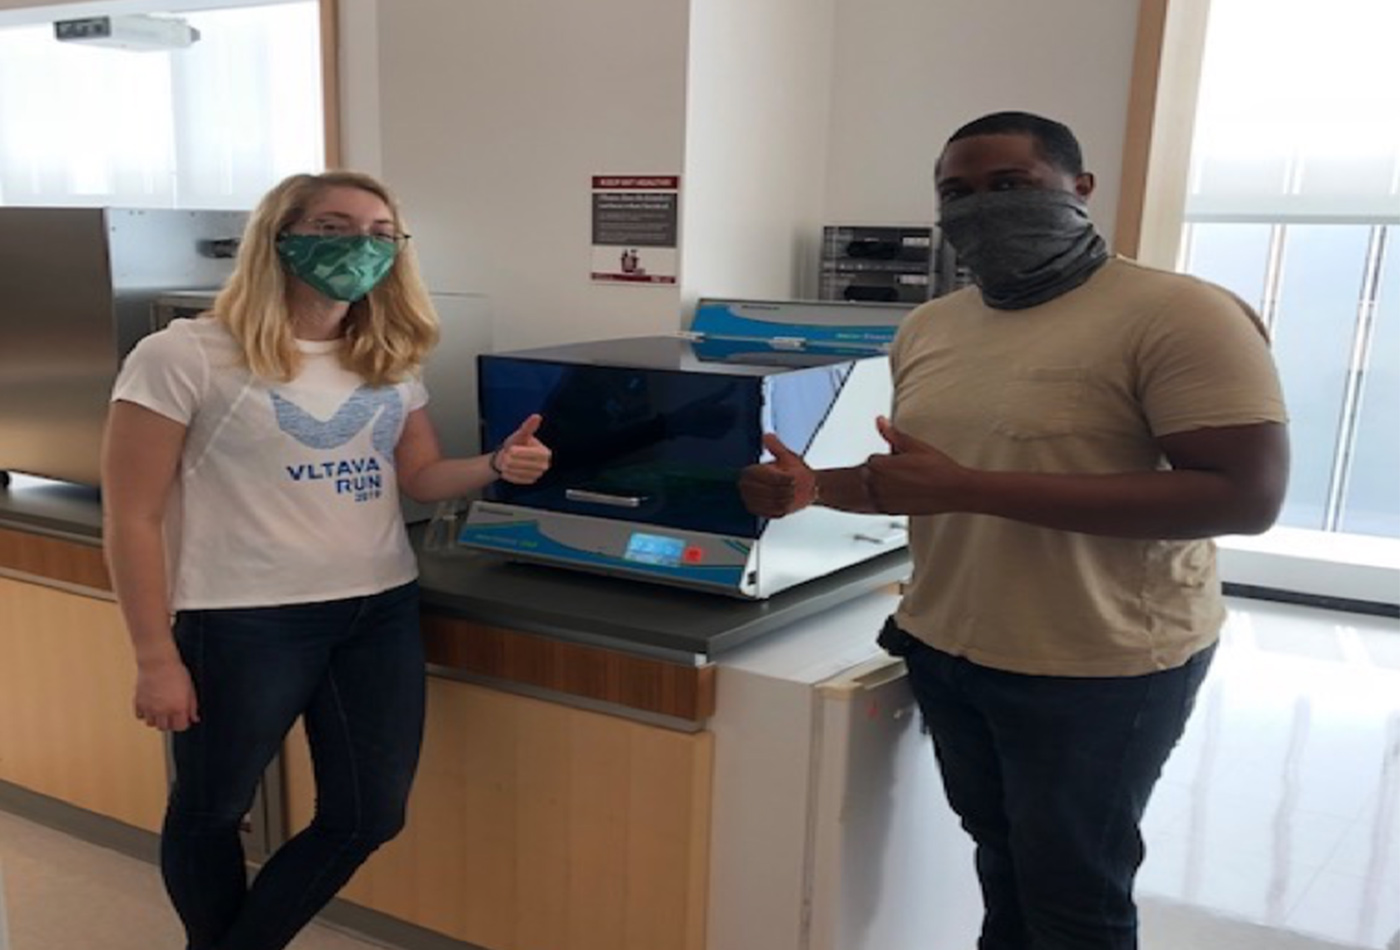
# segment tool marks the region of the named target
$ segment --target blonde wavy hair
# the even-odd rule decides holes
[[[239,343],[247,368],[259,377],[286,382],[295,376],[300,363],[287,296],[289,278],[276,251],[278,238],[303,217],[308,207],[327,189],[346,186],[369,192],[384,202],[392,214],[395,230],[405,233],[398,204],[386,187],[371,176],[350,171],[332,171],[319,174],[297,174],[285,179],[264,196],[248,222],[230,279],[217,297],[213,312]],[[346,345],[341,351],[341,363],[376,387],[395,383],[417,373],[425,357],[439,339],[438,320],[421,277],[411,243],[403,243],[389,272],[367,296],[352,303],[344,321]]]

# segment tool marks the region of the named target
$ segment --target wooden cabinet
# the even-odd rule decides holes
[[[151,832],[159,830],[166,800],[166,762],[161,735],[138,721],[131,712],[134,668],[123,624],[114,602],[0,576],[0,779]]]
[[[709,733],[687,733],[436,677],[430,681],[426,743],[405,832],[373,857],[340,896],[356,903],[492,950],[702,950],[704,938],[712,742]],[[312,809],[312,782],[304,742],[297,736],[289,745],[286,761],[287,803],[292,830],[305,826]]]
[[[431,676],[425,746],[406,831],[372,857],[341,895],[351,902],[491,950],[704,950],[713,737],[701,728],[714,709],[714,669],[474,624],[460,618],[428,614],[424,626],[428,657],[438,667],[476,681]],[[166,798],[166,764],[163,739],[132,716],[133,662],[97,547],[0,528],[0,780],[152,832],[159,832]],[[289,741],[284,765],[287,826],[294,831],[310,821],[314,790],[305,742],[298,734]]]

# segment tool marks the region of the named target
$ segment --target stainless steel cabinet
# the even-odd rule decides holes
[[[0,469],[96,485],[101,433],[109,395],[121,359],[151,327],[151,305],[156,296],[173,289],[220,287],[232,270],[232,257],[246,220],[245,212],[154,209],[0,207]]]

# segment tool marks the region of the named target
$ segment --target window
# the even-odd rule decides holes
[[[1294,458],[1289,494],[1280,525],[1400,538],[1400,120],[1400,61],[1391,48],[1400,31],[1400,5],[1391,0],[1329,0],[1324,12],[1314,0],[1211,0],[1187,184],[1179,267],[1228,287],[1255,305],[1269,325],[1290,411]]]
[[[1293,476],[1279,525],[1263,536],[1220,538],[1222,579],[1231,584],[1301,596],[1393,605],[1400,601],[1400,229],[1400,67],[1386,43],[1400,33],[1400,3],[1383,0],[1139,0],[1137,47],[1129,99],[1115,249],[1158,267],[1185,269],[1225,285],[1254,304],[1270,324],[1292,418]]]
[[[130,51],[56,41],[51,23],[0,28],[0,204],[152,207],[249,208],[273,183],[294,172],[321,170],[325,165],[319,4],[315,0],[179,13],[200,32],[200,39],[187,49],[165,52]]]

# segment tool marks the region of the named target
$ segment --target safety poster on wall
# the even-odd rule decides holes
[[[677,282],[678,242],[679,176],[599,175],[592,179],[592,281],[643,284],[673,284]]]

